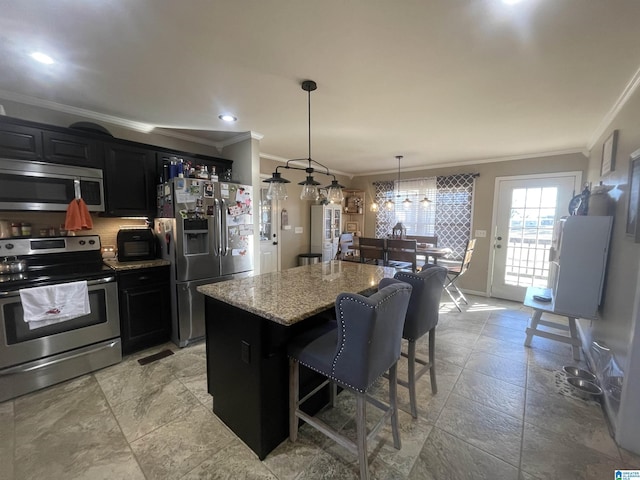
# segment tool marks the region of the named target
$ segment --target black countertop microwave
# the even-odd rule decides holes
[[[117,238],[117,257],[119,262],[150,260],[157,258],[157,240],[155,235],[150,228],[123,228],[118,231]]]

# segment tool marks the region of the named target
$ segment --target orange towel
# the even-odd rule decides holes
[[[65,223],[65,229],[68,231],[76,231],[86,229],[92,229],[93,225],[91,217],[85,202],[81,199],[76,200],[72,200],[67,208]]]

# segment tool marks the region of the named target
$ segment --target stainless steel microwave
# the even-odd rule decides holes
[[[100,169],[64,165],[33,161],[15,160],[0,158],[0,210],[66,211],[68,204],[79,195],[85,202],[90,212],[105,212],[104,199],[103,174]]]

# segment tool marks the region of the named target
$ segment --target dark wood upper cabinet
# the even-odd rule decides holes
[[[44,159],[50,162],[103,169],[104,165],[104,153],[98,141],[87,137],[44,130],[43,137]]]
[[[209,172],[220,175],[226,170],[232,168],[233,161],[205,155],[184,153],[170,149],[114,138],[97,129],[91,131],[78,128],[67,128],[4,116],[0,116],[0,158],[8,159],[41,161],[62,164],[103,169],[105,201],[106,208],[103,216],[117,217],[124,216],[137,216],[156,217],[156,186],[162,181],[166,181],[164,165],[169,163],[172,157],[182,158],[194,165],[206,165]]]
[[[42,160],[42,138],[41,129],[8,123],[0,123],[0,157],[11,159],[30,160]]]
[[[106,208],[105,215],[110,216],[145,216],[154,217],[156,212],[156,151],[117,143],[105,143],[105,166],[104,171],[106,188]]]

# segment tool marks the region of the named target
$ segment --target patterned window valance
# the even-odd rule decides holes
[[[452,247],[453,253],[449,259],[462,259],[467,241],[470,237],[473,200],[474,180],[479,174],[457,174],[448,176],[441,176],[407,180],[374,182],[375,200],[379,207],[376,217],[375,235],[382,238],[388,236],[398,220],[402,221],[406,228],[408,234],[421,235],[438,235],[438,245]],[[421,207],[420,202],[425,196],[432,201],[427,210]],[[384,202],[391,197],[395,203],[394,209],[390,210],[384,207]],[[404,198],[408,198],[413,202],[409,207],[404,207],[401,202]]]

